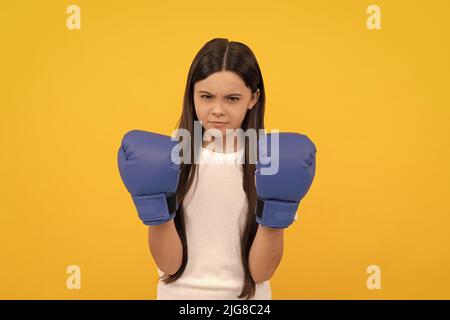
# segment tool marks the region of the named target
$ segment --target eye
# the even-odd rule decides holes
[[[237,97],[231,97],[228,99],[236,99],[231,101],[235,102],[240,100],[239,99],[238,97]]]
[[[208,95],[201,95],[201,97],[202,99],[206,97],[206,98],[210,98],[210,96]]]

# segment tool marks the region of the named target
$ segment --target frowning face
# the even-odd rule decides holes
[[[247,111],[253,108],[259,97],[259,88],[253,95],[250,89],[245,84],[241,77],[235,73],[230,71],[220,71],[212,74],[208,77],[195,83],[194,88],[194,101],[197,117],[202,123],[204,130],[213,129],[219,129],[224,137],[226,136],[226,129],[236,129],[241,128],[242,123]]]

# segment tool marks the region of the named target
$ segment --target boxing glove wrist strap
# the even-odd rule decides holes
[[[256,219],[257,223],[266,226],[276,228],[285,228],[289,226],[294,221],[295,215],[299,205],[299,202],[290,202],[274,200],[264,200],[258,197],[257,196],[256,211]]]
[[[169,195],[162,193],[161,194],[151,195],[136,196],[132,196],[133,200],[139,216],[143,223],[147,225],[158,225],[166,222],[174,218],[176,213],[177,207],[176,192]]]

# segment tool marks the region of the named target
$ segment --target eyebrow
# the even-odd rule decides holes
[[[225,96],[242,96],[242,94],[238,93],[231,93],[227,95]],[[203,90],[199,90],[198,92],[201,93],[205,93],[213,96],[215,95],[207,91]]]

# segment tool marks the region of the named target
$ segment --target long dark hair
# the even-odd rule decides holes
[[[226,71],[232,71],[241,77],[253,95],[259,88],[260,94],[257,103],[254,107],[247,111],[241,126],[244,132],[250,128],[255,129],[259,138],[259,129],[264,129],[265,90],[261,73],[257,60],[250,48],[243,43],[231,41],[223,38],[216,38],[207,42],[196,55],[191,65],[188,76],[184,95],[182,115],[178,121],[177,128],[187,129],[194,138],[194,121],[198,120],[194,106],[193,89],[196,82],[204,79],[215,72]],[[245,142],[245,161],[243,165],[243,180],[242,187],[246,194],[247,206],[246,216],[243,230],[240,230],[241,246],[241,255],[244,272],[244,279],[241,294],[237,297],[248,299],[255,295],[255,284],[250,273],[248,260],[250,249],[256,235],[257,225],[255,218],[256,197],[255,174],[255,164],[251,164],[249,160],[249,145],[246,137]],[[198,166],[194,161],[194,148],[199,147],[191,142],[191,160],[190,164],[181,163],[181,167],[179,183],[177,191],[177,199],[179,206],[174,220],[176,228],[182,243],[183,251],[183,257],[181,266],[175,274],[162,276],[163,282],[167,284],[176,281],[183,273],[187,264],[188,256],[183,205],[183,201],[187,192],[192,185]],[[205,129],[202,128],[202,136]]]

